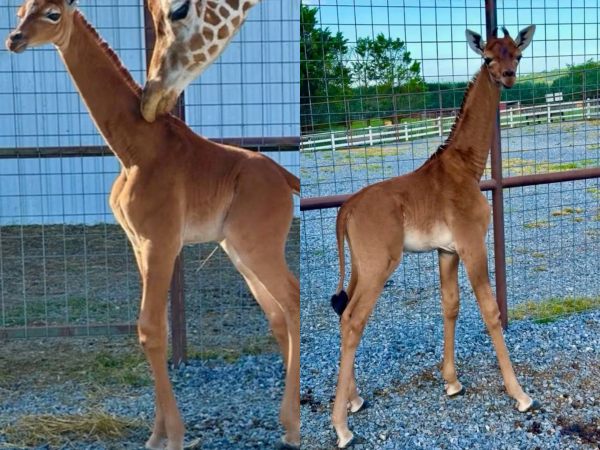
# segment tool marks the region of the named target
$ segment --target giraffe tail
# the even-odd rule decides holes
[[[347,221],[350,214],[350,212],[346,211],[344,207],[346,205],[342,205],[338,214],[336,222],[336,235],[337,239],[340,268],[340,278],[338,286],[337,293],[332,296],[331,301],[331,305],[335,312],[341,317],[349,302],[348,294],[343,289],[345,274],[345,258],[344,245]]]
[[[294,194],[299,195],[300,195],[300,190],[301,186],[300,179],[288,171],[284,168],[282,166],[278,165],[280,171],[286,180],[289,186],[292,190]]]

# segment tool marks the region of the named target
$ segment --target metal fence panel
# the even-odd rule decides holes
[[[134,333],[140,297],[140,276],[129,244],[108,206],[108,194],[119,170],[119,163],[105,147],[54,49],[47,45],[16,56],[0,51],[0,325],[2,338]],[[299,176],[298,136],[297,73],[291,67],[298,62],[290,48],[297,48],[298,34],[289,24],[298,22],[299,2],[265,1],[251,12],[248,22],[219,61],[186,92],[186,117],[197,132],[263,152]],[[213,357],[228,353],[243,353],[274,350],[267,321],[236,270],[220,249],[207,260],[215,245],[189,246],[184,249],[187,326],[191,350],[201,356]],[[144,79],[146,60],[144,44],[144,12],[139,2],[97,1],[80,5],[84,14],[113,48],[140,83]],[[0,34],[5,36],[16,23],[14,12],[20,0],[0,0]],[[298,220],[294,220],[286,252],[292,269],[298,274]],[[203,113],[213,118],[228,118],[221,126],[210,126],[199,118]],[[202,97],[199,87],[219,94],[217,98]],[[245,77],[248,70],[259,78]],[[250,61],[250,70],[239,62]],[[296,215],[300,204],[296,198]]]

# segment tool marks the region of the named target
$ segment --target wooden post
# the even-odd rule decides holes
[[[172,361],[175,368],[187,361],[186,328],[185,303],[184,272],[184,265],[183,256],[181,253],[176,259],[174,265],[174,270],[170,287],[171,315],[172,353]],[[149,66],[154,48],[155,40],[153,20],[148,8],[148,0],[144,0],[144,20],[145,42],[147,70]],[[172,113],[185,122],[184,105],[184,98],[183,93],[178,99],[177,103]]]
[[[400,141],[399,132],[399,126],[397,112],[397,107],[396,96],[394,93],[392,96],[393,109],[392,122],[394,126],[396,141]]]
[[[353,141],[352,130],[352,125],[350,111],[350,107],[349,100],[346,100],[345,104],[346,108],[347,126],[347,131],[349,139],[349,147],[354,147]]]

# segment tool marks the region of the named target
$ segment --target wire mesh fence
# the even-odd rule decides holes
[[[114,218],[108,204],[108,195],[121,166],[103,143],[54,48],[45,45],[16,56],[0,51],[0,337],[9,338],[86,335],[109,335],[135,333],[140,294],[140,276],[128,240]],[[299,124],[297,89],[297,34],[289,24],[298,23],[299,2],[265,1],[254,8],[239,34],[219,60],[185,93],[185,116],[192,129],[211,139],[259,151],[299,176],[298,144]],[[186,246],[183,252],[183,272],[188,339],[194,353],[205,358],[275,350],[266,319],[241,278],[220,247],[213,254],[216,244]],[[138,82],[143,82],[146,67],[145,16],[141,3],[100,0],[81,4],[81,11],[117,53]],[[0,2],[0,35],[7,35],[16,24],[15,12],[21,1],[5,0]],[[294,218],[285,253],[291,268],[298,276],[299,222]]]
[[[345,198],[337,196],[353,193],[366,185],[409,172],[420,166],[442,143],[461,104],[466,86],[483,61],[468,49],[465,37],[466,27],[486,36],[486,10],[483,2],[366,1],[342,2],[322,0],[303,4],[301,18],[301,169],[304,187],[301,240],[302,250],[303,327],[333,317],[326,299],[337,288],[338,263],[334,232],[335,208]],[[598,96],[600,64],[598,60],[598,6],[583,2],[568,4],[546,1],[485,3],[497,16],[497,26],[505,26],[512,36],[532,23],[537,25],[536,34],[519,65],[518,82],[512,89],[503,89],[500,107],[502,180],[493,180],[490,161],[484,173],[482,188],[488,191],[502,181],[504,196],[504,224],[507,280],[508,318],[545,320],[598,306],[597,262],[599,146]],[[403,327],[418,333],[425,321],[440,314],[436,255],[405,255],[401,266],[390,279],[382,296],[379,320],[401,319]],[[487,239],[491,273],[498,267],[492,231]],[[461,296],[473,297],[467,281],[461,273]]]

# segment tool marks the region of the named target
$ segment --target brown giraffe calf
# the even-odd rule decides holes
[[[299,369],[299,282],[288,270],[284,254],[285,243],[293,215],[293,194],[300,194],[300,180],[267,157],[253,152],[214,143],[201,137],[172,115],[165,115],[151,125],[142,117],[140,109],[141,89],[121,63],[116,55],[77,9],[75,0],[26,0],[18,10],[19,25],[8,37],[6,44],[10,51],[20,53],[30,47],[51,43],[55,45],[98,129],[121,164],[122,170],[111,190],[110,204],[116,218],[130,240],[142,278],[143,288],[138,326],[139,338],[152,370],[155,384],[155,421],[152,435],[145,445],[150,449],[183,450],[184,428],[169,379],[167,368],[167,297],[175,259],[184,244],[215,241],[220,244],[244,278],[268,318],[282,353],[286,370],[285,391],[279,419],[287,431],[280,445],[287,449],[298,448],[300,440]]]
[[[464,390],[456,375],[454,361],[455,326],[459,308],[458,285],[458,264],[462,260],[493,343],[508,394],[516,399],[518,411],[524,412],[540,407],[522,389],[515,376],[503,338],[499,316],[499,310],[491,289],[487,267],[486,235],[490,221],[490,205],[478,187],[485,168],[493,133],[502,85],[511,88],[516,80],[515,72],[522,52],[531,42],[536,27],[532,25],[520,32],[514,41],[503,28],[504,38],[493,37],[485,44],[479,34],[466,30],[469,46],[486,61],[467,89],[464,100],[449,137],[431,158],[416,171],[365,187],[347,200],[339,210],[336,226],[341,275],[337,293],[332,299],[332,307],[341,317],[341,358],[336,396],[331,418],[338,437],[338,448],[347,448],[357,441],[347,425],[347,408],[356,413],[365,407],[365,401],[358,395],[354,373],[355,354],[367,322],[386,281],[401,261],[403,252],[426,252],[438,249],[444,323],[444,354],[442,375],[447,383],[445,389],[448,396],[460,395]],[[343,291],[345,264],[344,246],[345,237],[350,250],[352,267],[347,293]]]

